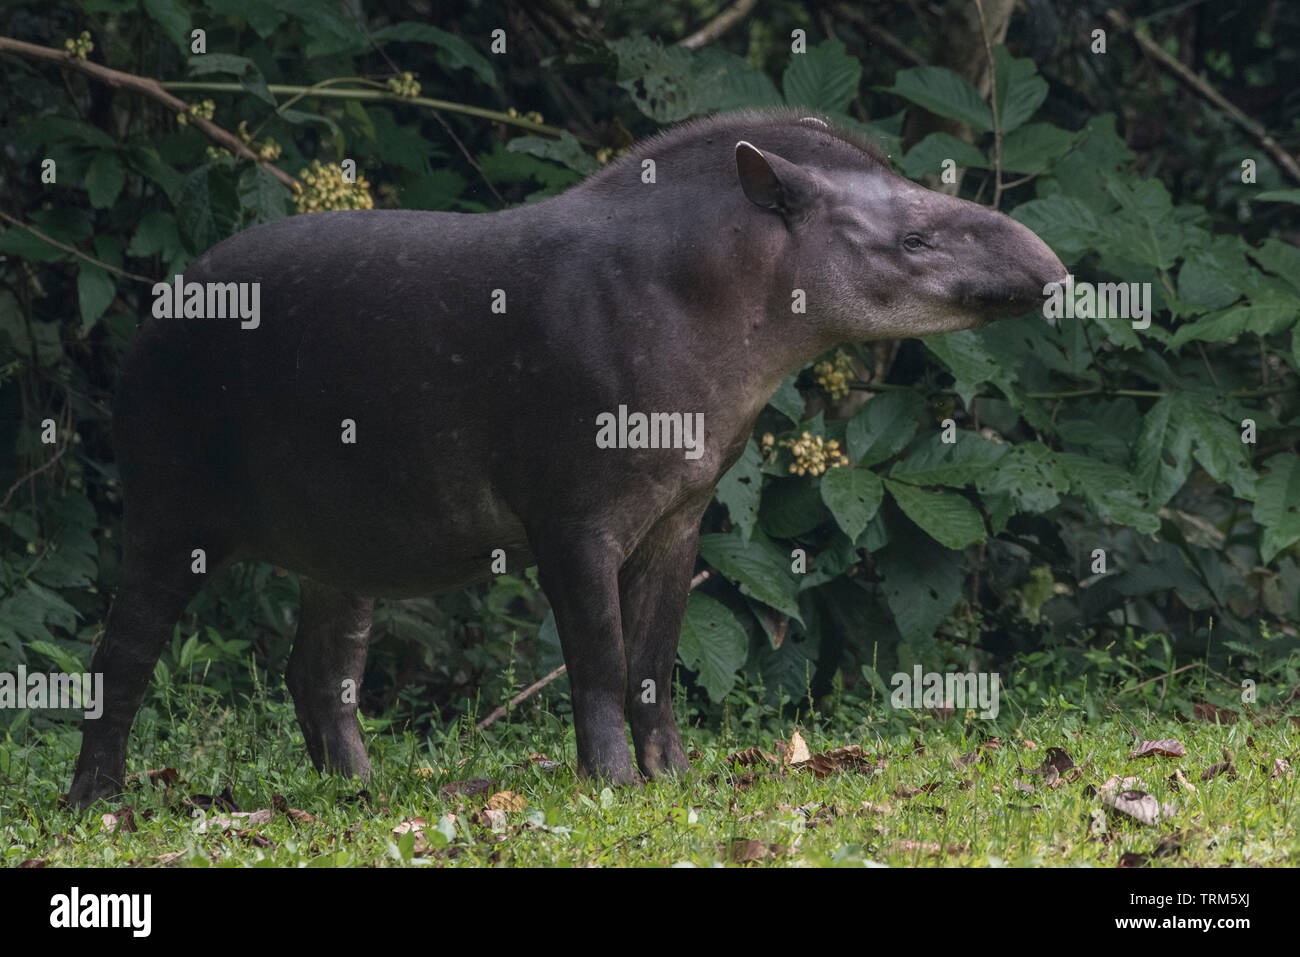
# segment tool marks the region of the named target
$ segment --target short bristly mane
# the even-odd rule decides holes
[[[585,184],[596,184],[629,165],[639,165],[642,159],[666,155],[684,147],[725,134],[740,139],[756,136],[765,130],[801,128],[812,134],[828,137],[856,150],[868,162],[888,172],[892,172],[887,156],[880,147],[859,131],[836,126],[832,121],[809,111],[786,107],[727,112],[689,120],[659,132],[648,138],[637,142],[629,151],[587,179]],[[820,122],[808,123],[809,118]]]

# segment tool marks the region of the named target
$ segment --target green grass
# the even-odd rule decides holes
[[[864,772],[847,767],[820,779],[809,771],[766,764],[735,769],[724,757],[753,745],[773,753],[772,730],[788,738],[793,722],[769,724],[767,731],[686,729],[694,776],[613,790],[575,779],[572,730],[563,720],[538,709],[480,733],[461,725],[429,734],[385,728],[368,736],[374,774],[359,800],[359,782],[318,776],[308,763],[290,705],[264,690],[232,709],[193,685],[143,711],[134,731],[128,771],[173,767],[184,781],[170,790],[145,784],[81,817],[57,805],[71,778],[79,736],[74,727],[36,730],[19,720],[0,744],[0,864],[11,867],[32,860],[55,866],[616,866],[1026,865],[1115,867],[1122,861],[1156,867],[1300,864],[1300,793],[1296,777],[1272,771],[1277,757],[1300,769],[1295,722],[1184,722],[1137,707],[1090,720],[1079,710],[1053,704],[1012,724],[1004,714],[999,745],[980,749],[987,722],[938,721],[922,713],[906,728],[884,703],[802,731],[813,752],[855,743],[885,763]],[[1088,786],[1100,786],[1112,775],[1141,778],[1140,788],[1177,807],[1174,816],[1149,827],[1106,811]],[[219,793],[228,784],[241,812],[272,809],[277,794],[311,821],[274,809],[268,822],[202,826],[182,799],[197,793]],[[1082,771],[1051,789],[1032,770],[1051,747],[1065,748]],[[1187,755],[1129,759],[1135,731],[1141,739],[1178,738]],[[521,796],[527,808],[483,815],[489,797],[504,790]],[[490,788],[472,796],[444,795],[444,785],[477,777],[491,779]],[[1237,774],[1201,781],[1201,772],[1222,759],[1230,749]],[[404,819],[427,821],[420,833],[394,834]],[[1168,780],[1177,768],[1196,790],[1173,790]],[[110,829],[111,816],[129,805],[133,821]],[[528,759],[543,751],[560,763],[549,771]]]

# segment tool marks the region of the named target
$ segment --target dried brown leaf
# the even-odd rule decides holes
[[[754,746],[727,756],[723,760],[723,764],[741,767],[746,767],[761,763],[772,764],[778,763],[776,757],[758,747]]]
[[[492,780],[484,778],[454,781],[442,786],[439,790],[439,795],[444,799],[449,799],[453,797],[470,797],[488,790],[492,787]]]
[[[1227,775],[1231,780],[1237,776],[1236,769],[1230,761],[1223,761],[1215,764],[1206,769],[1200,776],[1201,781],[1207,781],[1220,775]]]
[[[1193,716],[1200,720],[1225,724],[1238,721],[1239,712],[1205,702],[1195,702],[1193,706]]]
[[[1162,739],[1153,741],[1142,741],[1129,754],[1129,759],[1158,756],[1181,758],[1186,755],[1186,749],[1178,739]]]
[[[488,800],[486,806],[490,810],[498,810],[512,812],[520,812],[526,809],[528,805],[526,798],[522,795],[512,791],[504,790],[491,795]]]

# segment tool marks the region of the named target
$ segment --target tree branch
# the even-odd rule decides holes
[[[738,0],[729,7],[694,33],[679,41],[677,45],[693,51],[700,49],[718,38],[746,17],[756,5],[757,0]]]
[[[874,24],[866,15],[856,8],[844,3],[836,4],[834,12],[837,17],[850,23],[869,39],[883,47],[897,59],[915,66],[927,65],[923,57],[887,30]]]
[[[178,114],[187,114],[189,123],[232,154],[267,168],[286,186],[292,189],[298,184],[295,179],[272,164],[262,159],[237,137],[205,118],[190,114],[188,104],[167,92],[159,81],[112,69],[72,55],[65,51],[0,36],[0,52],[54,63],[64,69],[76,70],[111,86],[136,92],[151,98]]]
[[[1119,29],[1130,34],[1146,54],[1226,115],[1235,123],[1257,140],[1283,170],[1300,183],[1300,163],[1272,137],[1264,126],[1250,117],[1231,103],[1209,84],[1144,33],[1138,32],[1123,13],[1114,9],[1108,9],[1105,15],[1110,22]]]
[[[561,665],[513,697],[506,705],[502,705],[493,710],[489,715],[477,723],[476,727],[481,730],[489,726],[507,714],[509,709],[513,708],[541,689],[567,672],[567,665]],[[690,590],[693,590],[710,577],[710,572],[706,569],[694,576],[690,584]]]
[[[115,267],[90,256],[71,246],[56,240],[42,232],[1,210],[0,218],[35,235],[40,239],[50,244],[105,270],[127,278],[152,285],[158,281],[153,279]]]

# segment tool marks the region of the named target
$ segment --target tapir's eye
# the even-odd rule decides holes
[[[925,242],[923,238],[916,234],[909,234],[903,241],[903,245],[905,249],[911,252],[915,252],[928,247],[929,244]]]

